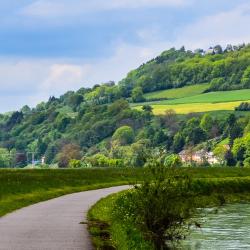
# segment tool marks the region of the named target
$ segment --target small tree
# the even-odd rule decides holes
[[[141,102],[145,101],[145,99],[143,95],[143,91],[141,87],[137,87],[133,89],[132,94],[132,101],[135,102]]]
[[[134,131],[131,127],[127,126],[123,126],[117,129],[112,137],[112,140],[115,142],[117,142],[117,144],[123,146],[121,145],[126,145],[131,144],[134,140]]]
[[[165,158],[164,165],[168,167],[173,168],[180,167],[182,165],[182,161],[179,155],[173,154],[170,155]]]
[[[64,168],[69,167],[69,161],[75,159],[75,160],[79,160],[81,159],[81,155],[80,148],[78,145],[72,144],[66,144],[62,149],[58,155],[57,154],[58,165],[60,168]]]

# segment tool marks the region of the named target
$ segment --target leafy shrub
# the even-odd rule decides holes
[[[135,190],[129,192],[117,200],[116,207],[114,215],[117,220],[122,220],[125,225],[133,224],[142,231],[146,239],[154,243],[156,249],[161,249],[168,248],[165,242],[177,241],[183,238],[186,234],[189,227],[188,220],[191,216],[192,212],[194,208],[193,195],[191,187],[191,179],[186,175],[180,174],[177,170],[166,167],[157,161],[152,161],[149,167],[152,177],[152,181],[147,176],[141,185],[135,187]]]

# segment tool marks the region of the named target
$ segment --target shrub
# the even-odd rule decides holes
[[[157,161],[152,161],[149,165],[150,172],[152,176],[152,181],[147,176],[141,185],[135,187],[135,190],[129,192],[118,199],[114,213],[115,218],[118,220],[122,220],[124,224],[135,224],[138,229],[142,231],[146,239],[147,239],[154,243],[156,249],[162,249],[167,248],[166,242],[177,241],[185,237],[189,225],[187,222],[191,215],[194,208],[194,204],[192,201],[193,194],[191,194],[191,179],[186,175],[181,175],[175,168],[166,167]]]

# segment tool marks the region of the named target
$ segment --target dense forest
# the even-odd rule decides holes
[[[116,166],[132,166],[139,167],[144,165],[150,155],[164,152],[164,161],[173,160],[178,160],[176,154],[185,149],[191,151],[202,149],[214,152],[222,162],[231,165],[250,165],[250,149],[249,136],[242,136],[250,133],[250,120],[248,116],[238,117],[233,114],[217,117],[207,114],[191,114],[184,116],[177,115],[171,110],[160,116],[153,116],[151,105],[144,105],[142,110],[132,109],[129,102],[143,100],[143,93],[163,89],[180,87],[186,85],[211,82],[210,90],[224,90],[246,88],[250,88],[250,46],[240,45],[242,46],[228,46],[224,51],[219,45],[206,52],[200,50],[192,51],[185,51],[184,47],[179,50],[171,49],[164,52],[158,57],[129,73],[127,77],[117,84],[112,82],[96,85],[92,88],[82,88],[75,92],[70,91],[59,97],[51,97],[47,102],[43,102],[32,108],[25,106],[18,111],[0,115],[0,161],[1,167],[18,166],[25,166],[32,159],[40,160],[43,156],[47,164],[58,163],[60,167]],[[228,139],[227,147],[219,143]]]
[[[145,93],[159,90],[182,87],[189,85],[207,83],[211,83],[211,88],[207,91],[224,90],[230,90],[246,88],[250,88],[250,45],[244,45],[236,46],[228,45],[224,51],[220,45],[211,48],[206,52],[200,49],[193,51],[186,51],[183,46],[179,51],[173,48],[164,52],[159,56],[129,73],[126,78],[120,82],[121,87],[126,90],[127,97],[133,94],[133,101],[141,101],[141,92]]]

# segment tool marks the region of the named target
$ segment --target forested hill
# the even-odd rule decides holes
[[[59,97],[51,97],[47,102],[43,102],[32,108],[25,106],[18,111],[0,115],[0,167],[23,166],[30,162],[32,155],[37,161],[44,156],[46,163],[57,163],[61,166],[68,166],[70,160],[75,160],[85,159],[80,162],[72,162],[78,164],[88,163],[97,166],[144,166],[148,156],[156,149],[163,148],[169,152],[178,152],[191,145],[195,146],[213,139],[230,137],[231,146],[234,139],[243,135],[245,125],[249,131],[250,123],[247,117],[238,123],[236,117],[228,117],[224,111],[221,119],[208,116],[186,116],[180,120],[174,112],[170,111],[161,116],[154,116],[152,109],[149,105],[145,105],[142,110],[134,109],[129,106],[130,101],[139,101],[144,97],[142,93],[162,89],[175,88],[187,85],[202,83],[209,83],[210,90],[215,90],[250,88],[250,46],[228,46],[224,52],[219,45],[206,52],[199,50],[194,52],[186,51],[183,47],[179,50],[171,49],[164,52],[156,58],[129,73],[127,77],[116,85],[112,82],[96,85],[92,88],[82,88],[75,92],[70,91]]]
[[[161,55],[141,66],[137,69],[130,72],[120,83],[130,94],[133,89],[137,87],[137,92],[143,91],[145,93],[165,89],[182,87],[186,85],[190,85],[204,83],[211,83],[211,87],[210,90],[228,90],[246,88],[250,88],[250,45],[244,45],[236,46],[228,45],[224,51],[220,45],[218,45],[213,48],[212,47],[206,51],[198,49],[193,52],[191,51],[186,51],[183,46],[179,51],[173,48],[162,53]]]

